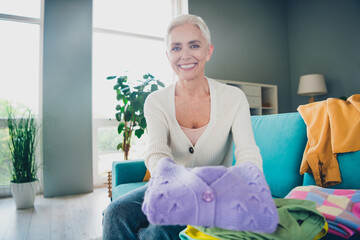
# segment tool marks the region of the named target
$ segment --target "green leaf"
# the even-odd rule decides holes
[[[144,130],[142,129],[138,129],[136,131],[135,129],[135,134],[138,138],[142,138],[140,137],[144,134]]]
[[[149,94],[148,94],[144,96],[144,104],[146,100],[146,98],[147,98]]]
[[[110,76],[106,78],[108,79],[106,80],[111,80],[117,77],[115,76]]]
[[[130,95],[130,99],[131,101],[135,101],[136,100],[137,94],[136,92],[132,92]]]
[[[141,97],[147,94],[147,92],[142,91],[138,93],[139,97]]]
[[[148,74],[144,74],[146,75],[143,75],[143,79],[148,79],[149,75]]]
[[[120,76],[118,79],[118,83],[121,85],[125,82],[127,81],[127,76]]]
[[[141,118],[139,122],[139,126],[144,129],[147,127],[146,119],[144,117],[142,118]]]
[[[119,112],[115,114],[116,120],[120,122],[121,122],[121,114],[122,116],[121,112]]]
[[[139,101],[133,101],[133,107],[135,111],[138,111],[142,109],[142,106]]]
[[[158,90],[158,86],[156,84],[152,84],[151,87],[151,92],[157,91]]]
[[[117,105],[116,108],[117,111],[120,111],[121,110],[121,106],[119,105]]]
[[[128,110],[127,109],[124,115],[124,120],[126,121],[130,121],[132,116],[132,113]]]
[[[117,92],[116,98],[119,102],[120,99],[122,99],[123,95],[121,91],[118,89]]]
[[[120,85],[119,84],[115,84],[117,85],[114,85],[113,89],[116,90],[118,89]]]
[[[123,149],[122,144],[123,143],[119,143],[117,146],[117,150],[121,150],[120,149],[122,150]]]
[[[165,84],[159,80],[156,80],[158,85],[164,88],[165,86]]]
[[[118,134],[122,134],[120,133],[122,132],[125,125],[124,122],[121,122],[118,126]]]
[[[131,93],[130,88],[128,85],[124,85],[124,86],[121,90],[123,94],[123,95],[127,96]]]
[[[149,73],[148,74],[150,78],[154,78],[154,76]]]
[[[122,100],[125,106],[128,102],[128,99],[124,96],[123,95]]]
[[[145,105],[144,104],[144,99],[145,99],[144,95],[141,95],[138,97],[138,101],[141,106]]]

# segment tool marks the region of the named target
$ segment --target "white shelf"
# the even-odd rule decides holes
[[[215,79],[218,81],[230,85],[238,87],[243,91],[247,98],[250,106],[250,111],[251,115],[261,115],[278,114],[278,96],[277,85],[266,84],[256,83],[244,82],[231,80],[227,80]]]

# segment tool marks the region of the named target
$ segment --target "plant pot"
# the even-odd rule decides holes
[[[34,207],[35,196],[37,191],[37,181],[32,181],[34,182],[20,183],[15,183],[11,182],[10,187],[11,185],[11,190],[16,206],[17,209],[23,209],[30,208]]]

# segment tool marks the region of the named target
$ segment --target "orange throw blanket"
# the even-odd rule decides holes
[[[312,173],[318,186],[327,187],[341,183],[341,178],[339,166],[337,159],[337,153],[341,153],[352,152],[360,150],[360,94],[350,96],[346,102],[340,99],[330,98],[324,101],[299,106],[298,110],[304,121],[307,126],[307,133],[308,141],[304,153],[300,169],[300,174],[304,174],[305,172]]]

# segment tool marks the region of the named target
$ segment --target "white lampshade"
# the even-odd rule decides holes
[[[308,96],[312,96],[323,95],[327,93],[327,89],[325,83],[324,76],[321,74],[311,74],[307,75],[300,76],[300,80],[298,88],[298,95]]]

